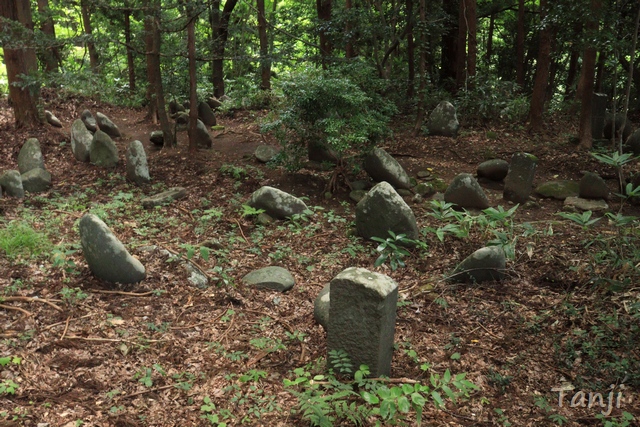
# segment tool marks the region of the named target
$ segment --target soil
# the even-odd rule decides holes
[[[424,233],[428,251],[413,249],[404,268],[374,267],[376,244],[352,236],[355,207],[344,184],[328,198],[325,191],[331,172],[308,167],[294,173],[260,164],[252,155],[258,144],[278,144],[270,135],[261,135],[256,121],[265,111],[239,111],[217,118],[225,130],[212,132],[214,148],[189,154],[186,132],[180,134],[177,148],[158,150],[149,141],[149,134],[158,127],[145,118],[144,110],[120,108],[77,97],[62,101],[52,97],[44,100],[64,124],[63,128],[16,129],[6,100],[0,103],[0,171],[17,168],[17,154],[26,137],[38,137],[53,184],[48,192],[19,199],[0,198],[0,223],[23,219],[66,253],[54,264],[51,250],[39,256],[0,257],[0,356],[18,356],[22,362],[0,367],[0,382],[10,380],[19,385],[14,394],[0,392],[0,426],[171,426],[218,425],[202,417],[214,413],[230,425],[275,426],[309,425],[295,409],[298,399],[283,386],[283,379],[295,379],[294,369],[304,367],[313,374],[323,373],[327,334],[313,318],[314,300],[322,288],[344,268],[356,266],[387,274],[399,284],[399,303],[391,378],[428,383],[430,373],[464,373],[479,389],[439,410],[427,403],[422,422],[428,426],[558,425],[553,416],[566,417],[565,425],[603,425],[596,417],[601,408],[569,407],[576,391],[609,393],[608,384],[615,384],[622,398],[609,417],[620,417],[623,411],[640,416],[640,396],[635,386],[625,386],[605,368],[618,349],[590,360],[590,370],[580,354],[570,357],[565,343],[580,331],[603,325],[595,315],[604,303],[622,316],[639,297],[637,284],[616,295],[593,283],[594,276],[611,272],[598,271],[586,241],[616,232],[604,219],[588,231],[554,214],[562,210],[562,201],[542,199],[516,210],[515,224],[529,223],[537,233],[517,239],[505,282],[474,285],[452,284],[443,279],[459,262],[493,238],[491,231],[476,226],[465,239],[447,235],[442,242],[432,233]],[[579,180],[584,170],[599,172],[616,191],[615,171],[575,148],[569,137],[577,132],[562,123],[550,123],[546,134],[530,135],[520,125],[464,128],[459,138],[412,136],[410,117],[397,117],[393,135],[381,144],[413,175],[426,169],[446,183],[460,172],[475,173],[478,163],[491,158],[509,159],[514,152],[526,151],[539,157],[536,184],[553,179]],[[77,221],[88,211],[99,213],[122,242],[146,266],[147,278],[137,285],[116,288],[92,276],[82,256]],[[75,161],[69,142],[69,127],[85,108],[106,113],[124,134],[116,140],[122,161],[113,171]],[[251,193],[266,184],[307,199],[316,214],[263,227],[241,212]],[[287,268],[296,278],[296,286],[286,294],[248,288],[240,280],[246,273],[271,264]],[[124,151],[131,140],[141,140],[146,147],[152,183],[138,187],[125,180]],[[187,198],[147,212],[139,200],[176,185],[187,188]],[[430,204],[407,197],[422,229],[444,225],[430,215]],[[209,277],[210,287],[199,288],[190,283],[181,262],[189,258]],[[496,185],[485,188],[493,205],[511,208]],[[559,408],[557,386],[571,381],[576,388]],[[170,260],[158,251],[144,250],[151,244],[176,254]],[[216,242],[208,257],[198,247],[211,239]],[[639,208],[626,204],[623,214],[640,216]],[[621,208],[619,200],[610,200],[613,213]],[[405,423],[417,426],[411,413]]]

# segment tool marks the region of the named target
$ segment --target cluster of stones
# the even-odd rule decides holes
[[[50,173],[46,170],[44,160],[39,141],[34,138],[29,138],[23,145],[18,156],[18,170],[9,170],[0,175],[0,196],[4,193],[9,197],[24,198],[25,192],[36,193],[45,192],[51,185],[52,178]]]
[[[206,102],[200,101],[197,106],[198,116],[196,130],[196,135],[197,147],[207,149],[212,147],[213,141],[209,131],[211,127],[217,128],[217,121],[214,110],[222,105],[222,102],[214,97],[210,97]],[[169,104],[169,112],[171,117],[175,120],[174,131],[175,134],[180,131],[187,131],[189,124],[189,110],[190,104],[188,101],[182,104],[172,100]],[[164,143],[164,136],[162,130],[157,130],[152,132],[149,138],[150,142],[156,146],[162,147]]]

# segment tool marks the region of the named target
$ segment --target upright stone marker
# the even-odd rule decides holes
[[[387,276],[360,268],[351,267],[341,272],[330,282],[330,304],[327,337],[327,350],[345,350],[356,370],[361,364],[365,364],[370,368],[371,376],[378,377],[382,375],[389,376],[393,351],[398,290],[396,283]]]
[[[513,154],[508,173],[505,179],[505,183],[503,195],[504,199],[517,203],[522,203],[527,201],[531,193],[537,164],[537,158],[532,154],[521,152]]]
[[[602,139],[604,136],[604,129],[608,96],[602,93],[593,93],[592,102],[592,121],[591,126],[593,139]]]

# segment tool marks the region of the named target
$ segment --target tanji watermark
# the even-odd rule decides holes
[[[607,408],[601,410],[601,415],[608,416],[611,414],[613,407],[620,409],[621,403],[623,399],[623,392],[625,388],[624,384],[618,386],[611,384],[609,392],[604,394],[597,392],[587,392],[580,390],[574,393],[574,386],[570,384],[564,384],[561,386],[552,388],[551,391],[558,392],[558,406],[563,407],[565,403],[569,403],[569,407],[574,408],[580,407],[589,409],[594,408]]]

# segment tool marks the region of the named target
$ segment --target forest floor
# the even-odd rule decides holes
[[[252,157],[256,147],[263,143],[277,144],[270,136],[261,136],[256,121],[264,111],[241,111],[218,118],[225,131],[213,132],[214,149],[188,153],[186,132],[180,133],[178,148],[158,150],[151,146],[147,135],[158,127],[144,119],[145,111],[102,105],[86,99],[46,100],[65,127],[16,130],[6,101],[0,102],[0,172],[17,168],[17,154],[26,137],[38,137],[53,184],[48,193],[0,199],[0,222],[5,230],[17,222],[27,223],[42,237],[41,252],[0,257],[0,357],[12,357],[0,370],[0,426],[181,426],[204,425],[309,426],[298,411],[300,387],[285,387],[284,380],[297,378],[294,369],[302,368],[311,375],[325,374],[326,333],[313,317],[314,301],[320,290],[345,268],[357,266],[387,274],[398,283],[399,295],[391,384],[419,382],[429,386],[432,374],[462,373],[479,388],[466,397],[439,409],[427,402],[423,415],[423,426],[486,426],[605,425],[597,416],[605,407],[571,407],[572,396],[579,391],[602,393],[606,404],[611,383],[615,386],[613,409],[606,419],[618,423],[624,411],[640,418],[638,320],[633,314],[640,295],[636,259],[614,261],[606,255],[636,248],[635,227],[626,235],[605,218],[588,228],[555,215],[563,209],[561,200],[537,199],[535,204],[519,207],[511,219],[480,225],[477,212],[467,215],[468,237],[445,236],[442,242],[430,230],[447,224],[433,216],[433,205],[408,198],[429,249],[413,251],[404,268],[374,267],[376,244],[352,236],[355,207],[344,186],[327,199],[324,190],[331,173],[307,168],[295,173],[269,168]],[[551,123],[545,135],[530,135],[520,125],[464,128],[457,139],[410,135],[411,118],[395,118],[394,135],[381,144],[413,175],[425,169],[448,183],[459,172],[475,173],[478,163],[494,157],[509,160],[514,152],[526,151],[539,157],[536,184],[553,179],[579,180],[585,170],[599,172],[616,191],[615,171],[571,144],[572,131],[563,123]],[[141,283],[116,290],[92,276],[82,256],[77,222],[87,211],[97,213],[146,268],[147,276]],[[122,162],[115,170],[106,170],[74,160],[69,140],[69,127],[85,108],[107,114],[124,134],[116,141]],[[515,248],[504,282],[460,286],[443,280],[460,261],[496,237],[495,232]],[[242,209],[252,192],[266,184],[306,198],[315,214],[266,226],[257,225]],[[240,280],[247,272],[270,265],[280,265],[293,273],[297,285],[286,294],[248,288]],[[138,187],[125,180],[124,153],[127,144],[136,138],[146,145],[152,183]],[[172,260],[190,258],[211,280],[204,290],[191,284],[182,265],[143,247],[156,244],[177,255]],[[188,196],[167,206],[145,211],[139,200],[176,185],[187,188]],[[615,198],[609,202],[612,212],[640,216],[640,209]],[[511,208],[497,186],[485,188],[493,207]],[[415,411],[395,416],[397,424],[415,425]],[[197,248],[212,238],[220,244],[207,256]],[[560,408],[557,387],[571,383]],[[317,386],[327,397],[336,391],[321,382]],[[370,413],[363,425],[374,425],[379,416]],[[326,425],[353,425],[344,418]],[[626,285],[615,291],[606,283]],[[364,399],[351,399],[364,408]]]

